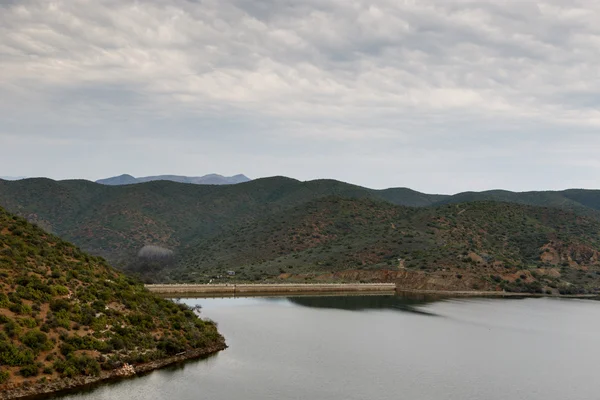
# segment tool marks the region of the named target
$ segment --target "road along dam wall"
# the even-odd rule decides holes
[[[396,283],[357,283],[355,284],[159,284],[145,285],[149,290],[156,293],[165,294],[210,294],[217,295],[221,294],[228,295],[251,294],[284,294],[339,293],[391,293],[395,291],[396,287]]]

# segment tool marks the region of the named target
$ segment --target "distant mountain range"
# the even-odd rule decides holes
[[[136,184],[154,181],[171,181],[181,183],[212,185],[223,185],[236,184],[250,181],[251,179],[242,174],[239,174],[234,176],[228,177],[216,174],[210,174],[198,177],[192,177],[173,175],[166,175],[152,176],[136,178],[128,174],[124,174],[119,176],[98,180],[95,182],[100,184],[113,186],[122,185]]]
[[[0,179],[5,180],[13,181],[17,180],[26,179],[26,177],[22,176],[0,176]]]
[[[333,180],[300,181],[284,177],[270,177],[233,185],[192,185],[162,180],[123,186],[110,186],[82,180],[56,181],[41,178],[0,182],[0,205],[94,254],[106,257],[117,267],[134,272],[150,281],[205,282],[233,270],[241,280],[284,279],[303,279],[394,280],[398,273],[451,274],[455,289],[502,288],[509,290],[600,290],[600,191],[579,189],[515,193],[507,191],[466,192],[453,195],[424,194],[407,188],[375,190]],[[173,250],[168,262],[139,262],[138,251],[148,245]],[[445,278],[431,281],[428,277],[424,282],[445,282]]]

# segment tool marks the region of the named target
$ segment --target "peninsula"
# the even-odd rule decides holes
[[[226,348],[225,342],[213,322],[203,320],[189,307],[155,296],[135,280],[113,269],[101,258],[87,255],[74,246],[7,212],[0,208],[0,399],[4,400],[58,391],[109,379],[134,375],[187,359],[202,357]]]

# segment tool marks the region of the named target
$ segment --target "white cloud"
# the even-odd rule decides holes
[[[543,2],[309,0],[303,2],[227,0],[52,0],[0,1],[0,141],[8,135],[106,138],[110,140],[120,136],[188,140],[199,145],[222,138],[252,137],[249,151],[267,152],[270,146],[287,158],[300,147],[285,148],[284,141],[352,142],[355,150],[372,141],[378,149],[394,149],[413,156],[443,143],[446,151],[458,158],[457,174],[469,167],[463,152],[481,154],[490,148],[474,139],[484,137],[508,153],[513,145],[545,137],[537,149],[553,148],[567,136],[579,144],[589,140],[588,131],[600,128],[600,81],[597,66],[600,61],[600,2],[547,0]],[[281,173],[265,167],[256,169],[253,175]],[[304,171],[295,173],[304,177],[318,173]],[[342,159],[356,155],[339,153]]]

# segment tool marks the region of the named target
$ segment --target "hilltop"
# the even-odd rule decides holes
[[[3,399],[57,390],[97,380],[133,373],[136,369],[147,370],[163,364],[176,354],[183,353],[179,358],[197,356],[224,348],[224,341],[213,323],[202,320],[188,307],[154,296],[141,284],[110,267],[103,259],[85,254],[76,247],[7,212],[0,208],[0,391]]]
[[[183,183],[197,184],[214,185],[223,185],[236,184],[250,181],[251,179],[242,174],[239,174],[234,176],[228,177],[217,174],[210,174],[198,177],[193,177],[173,175],[165,175],[142,177],[136,178],[127,174],[98,180],[95,182],[106,185],[125,185],[156,181],[162,180]]]
[[[0,176],[0,179],[3,180],[7,180],[11,181],[18,180],[26,179],[26,177],[22,176]]]
[[[502,190],[496,190],[480,192],[465,192],[447,197],[439,201],[438,204],[448,204],[469,202],[476,201],[496,201],[538,206],[554,207],[574,211],[579,213],[598,216],[598,210],[600,210],[600,190],[572,189],[561,191],[542,191],[514,192]]]

